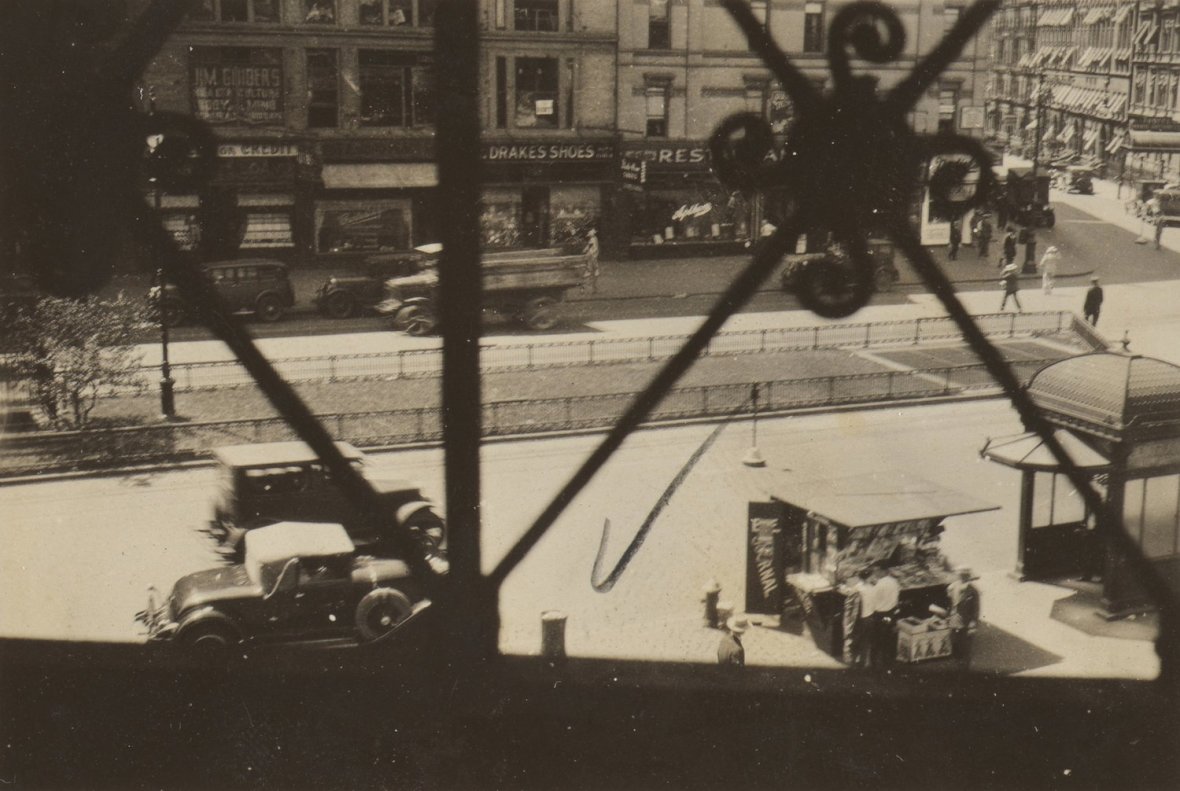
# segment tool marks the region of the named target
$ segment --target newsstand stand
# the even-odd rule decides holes
[[[762,488],[771,502],[749,502],[747,586],[747,611],[756,613],[772,606],[790,610],[792,598],[798,604],[804,623],[818,647],[841,661],[852,662],[851,632],[859,611],[859,594],[852,588],[861,570],[876,565],[884,566],[900,583],[897,660],[908,663],[950,656],[950,632],[944,620],[932,614],[931,605],[948,609],[952,566],[939,547],[945,518],[994,510],[1000,507],[907,473],[889,471],[843,478],[817,479],[766,470]]]

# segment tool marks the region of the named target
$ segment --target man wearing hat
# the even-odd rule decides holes
[[[590,228],[587,232],[587,240],[584,249],[586,279],[592,293],[597,293],[598,289],[597,284],[600,273],[599,264],[599,256],[600,248],[595,228]]]
[[[1085,319],[1092,326],[1096,326],[1103,301],[1103,291],[1099,284],[1099,279],[1096,277],[1090,277],[1091,285],[1087,292],[1085,297],[1083,310]]]
[[[974,632],[978,625],[980,613],[980,599],[979,592],[972,583],[974,577],[970,569],[962,568],[958,570],[958,579],[947,587],[950,600],[950,611],[948,620],[951,630],[952,656],[965,671],[969,666]]]
[[[718,663],[723,666],[734,667],[743,667],[745,662],[745,654],[741,639],[741,635],[745,633],[748,627],[747,619],[743,617],[730,617],[726,623],[726,629],[718,648]]]

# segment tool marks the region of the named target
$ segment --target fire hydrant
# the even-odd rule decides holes
[[[704,617],[706,626],[714,629],[719,628],[719,620],[718,605],[721,589],[720,584],[714,579],[710,579],[703,589]]]

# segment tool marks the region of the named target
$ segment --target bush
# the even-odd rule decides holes
[[[142,356],[133,343],[133,332],[145,319],[143,306],[120,296],[113,300],[42,297],[17,315],[10,345],[12,368],[29,382],[38,406],[56,428],[85,428],[98,397],[116,389],[141,389],[145,384],[139,372]]]

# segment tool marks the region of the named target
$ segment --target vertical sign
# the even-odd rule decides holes
[[[769,502],[748,502],[748,517],[746,589],[746,612],[777,615],[781,613],[783,603],[785,568],[785,557],[782,525],[783,509],[781,503]]]

